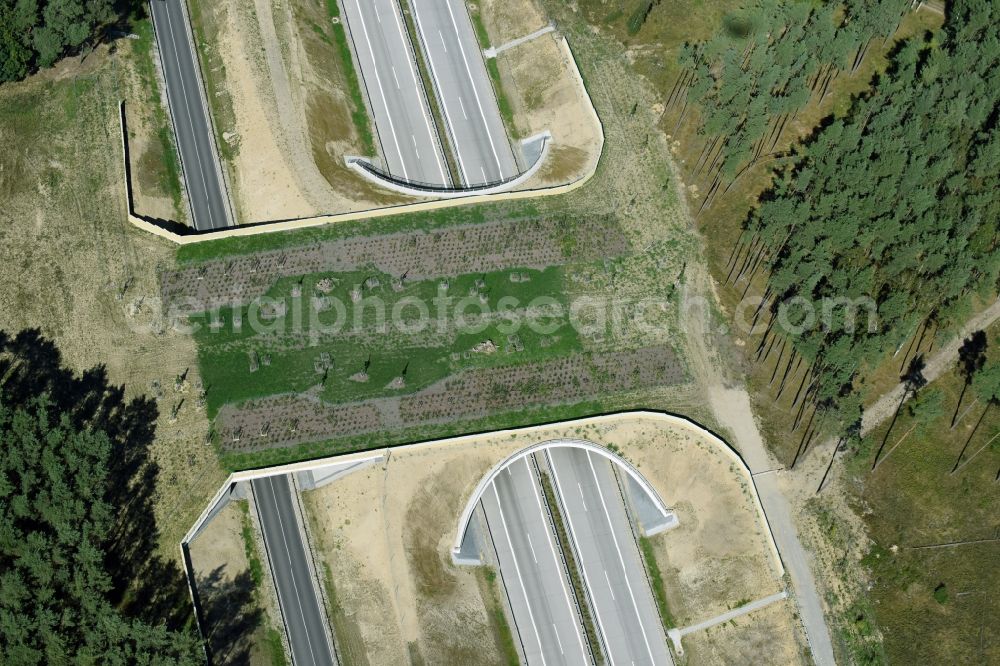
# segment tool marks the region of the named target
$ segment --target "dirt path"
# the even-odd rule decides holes
[[[991,306],[968,320],[957,335],[941,348],[937,353],[926,359],[923,375],[929,384],[953,366],[957,359],[962,342],[975,331],[985,330],[1000,318],[1000,298],[991,305]],[[862,421],[862,435],[867,435],[893,414],[899,405],[905,390],[904,384],[899,383],[864,410]],[[835,440],[831,439],[824,443],[824,449],[834,445]]]
[[[255,0],[267,68],[274,93],[276,110],[284,141],[288,161],[294,165],[294,170],[305,197],[316,211],[330,210],[340,202],[333,197],[329,185],[316,166],[306,133],[306,124],[301,101],[296,98],[282,56],[281,48],[275,25],[273,11],[281,12],[282,24],[288,26],[292,23],[290,6],[286,4],[275,5],[267,0]],[[302,78],[302,68],[301,55],[293,48],[288,48],[292,71]]]
[[[969,319],[955,336],[936,353],[927,359],[922,374],[929,384],[952,367],[957,360],[959,348],[964,340],[976,330],[985,330],[1000,319],[1000,298],[986,309]],[[904,384],[900,383],[881,396],[869,407],[865,408],[862,418],[861,436],[867,435],[892,416],[900,405],[905,389]],[[830,451],[838,441],[836,437],[831,437],[811,449],[812,454],[803,461],[800,476],[816,485],[824,474],[830,457]],[[825,489],[842,470],[839,465],[831,469],[828,481],[824,482]],[[882,460],[888,455],[887,451]]]
[[[726,379],[724,375],[724,364],[716,350],[709,347],[713,338],[712,309],[710,298],[714,298],[711,279],[703,262],[693,260],[688,266],[682,293],[681,321],[687,340],[688,358],[692,372],[705,388],[711,410],[718,424],[731,433],[730,441],[738,450],[754,474],[756,487],[782,559],[790,578],[795,599],[815,663],[824,666],[835,664],[832,644],[812,567],[812,559],[802,546],[791,505],[783,492],[776,474],[760,474],[777,467],[767,450],[753,414],[749,395],[742,383]]]
[[[743,387],[729,388],[713,383],[708,389],[710,406],[719,423],[733,433],[735,444],[755,475],[755,484],[794,590],[797,603],[815,662],[822,666],[835,664],[832,645],[811,565],[812,560],[801,544],[791,505],[779,485],[779,475],[772,473],[763,473],[776,467],[766,449],[752,412],[749,395]]]
[[[676,630],[678,635],[682,636],[716,626],[770,605],[787,597],[787,592],[782,591],[757,600],[734,609],[713,618],[708,619],[691,626]]]

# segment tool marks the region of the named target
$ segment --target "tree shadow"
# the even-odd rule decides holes
[[[244,664],[250,664],[252,635],[261,625],[263,615],[256,602],[254,583],[250,572],[245,571],[230,579],[223,576],[223,565],[196,580],[195,593],[199,599],[206,633],[207,646],[211,663],[217,666]]]
[[[959,364],[963,381],[963,385],[950,424],[951,429],[955,426],[964,397],[974,377],[985,364],[988,341],[985,331],[979,330],[965,339],[959,349]]]
[[[871,470],[872,472],[877,467],[890,434],[897,421],[902,405],[928,383],[923,373],[926,365],[923,354],[918,354],[911,359],[906,371],[899,377],[904,389],[901,399],[894,412],[892,418],[875,455]]]
[[[109,471],[104,496],[115,516],[113,528],[104,538],[105,567],[113,581],[107,598],[126,615],[153,625],[165,625],[172,630],[183,629],[191,624],[193,617],[185,576],[176,563],[158,554],[159,538],[153,506],[159,469],[149,454],[154,439],[158,410],[154,401],[144,396],[126,399],[124,387],[110,384],[105,366],[98,365],[78,375],[63,366],[60,349],[37,329],[25,329],[13,336],[0,330],[0,393],[6,405],[13,407],[25,405],[40,395],[46,395],[52,410],[67,417],[75,428],[105,431],[110,442]]]

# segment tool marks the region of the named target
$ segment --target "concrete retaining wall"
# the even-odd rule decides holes
[[[578,179],[563,185],[490,194],[480,194],[452,199],[441,199],[348,213],[323,215],[271,223],[264,223],[213,231],[197,232],[174,222],[157,220],[141,215],[134,210],[127,139],[125,132],[125,107],[122,101],[121,110],[122,144],[125,163],[125,189],[129,222],[137,228],[180,245],[194,244],[207,241],[318,227],[331,224],[441,209],[470,204],[527,199],[536,197],[561,195],[574,191],[590,180],[596,171],[600,159],[595,159],[588,170]],[[562,37],[560,43],[588,102],[588,110],[592,115],[600,134],[600,154],[603,150],[605,138],[602,124],[584,83],[567,41]]]

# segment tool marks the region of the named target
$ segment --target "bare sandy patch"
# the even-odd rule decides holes
[[[246,502],[233,502],[221,510],[190,545],[190,553],[196,584],[196,590],[202,610],[203,628],[214,664],[248,664],[264,666],[272,663],[265,645],[267,631],[261,606],[262,593],[255,586],[242,535]]]
[[[501,53],[497,59],[503,90],[512,107],[515,129],[520,137],[529,137],[548,130],[552,134],[551,150],[543,167],[527,184],[529,188],[550,187],[574,182],[585,177],[595,169],[603,147],[603,132],[586,90],[578,75],[568,43],[557,33],[549,33]]]
[[[340,651],[348,650],[351,658],[373,664],[405,664],[415,653],[427,663],[502,663],[499,648],[482,638],[491,633],[486,603],[481,594],[476,569],[452,565],[450,551],[458,517],[475,485],[492,464],[521,447],[521,441],[477,442],[443,448],[392,452],[387,464],[373,466],[303,495],[317,547],[330,576],[336,602],[332,616]]]
[[[334,45],[332,20],[327,13],[326,3],[303,0],[255,0],[268,78],[263,84],[272,90],[280,141],[288,163],[318,214],[354,212],[411,200],[373,186],[347,167],[343,158],[354,155],[368,155],[358,129],[351,120],[351,107],[341,55]]]
[[[228,96],[235,119],[232,127],[220,126],[225,144],[224,151],[232,157],[227,165],[234,202],[240,221],[247,222],[309,215],[316,211],[289,162],[290,155],[278,117],[274,88],[271,84],[261,26],[255,5],[230,0],[222,0],[206,8],[216,28],[216,46],[224,67],[224,79],[221,89],[207,91],[216,97]]]
[[[548,25],[548,20],[541,8],[534,0],[479,0],[478,3],[469,3],[470,11],[476,11],[478,5],[491,38],[491,46],[499,46],[505,43],[532,33]]]
[[[222,579],[231,580],[244,572],[249,572],[249,566],[241,535],[241,523],[242,515],[238,503],[230,503],[209,522],[205,529],[190,545],[193,568],[199,580],[215,575]]]
[[[155,135],[156,131],[152,123],[152,115],[148,112],[131,113],[140,107],[132,104],[127,110],[130,114],[128,127],[132,175],[132,189],[135,208],[147,216],[159,219],[171,220],[184,219],[183,206],[179,209],[172,197],[166,195],[163,185],[166,176],[163,170],[164,152],[165,148]]]
[[[477,587],[475,569],[451,565],[450,554],[458,519],[477,484],[492,466],[525,447],[554,438],[583,438],[617,449],[642,472],[680,519],[680,527],[650,539],[666,585],[669,609],[679,626],[688,626],[784,589],[769,537],[746,474],[729,452],[693,428],[674,424],[655,415],[629,414],[460,438],[392,450],[388,464],[372,466],[305,495],[317,548],[330,572],[341,622],[337,635],[340,644],[349,643],[372,664],[404,661],[414,650],[429,662],[493,663],[501,656],[484,648],[468,653],[467,636],[488,631],[487,603]],[[796,652],[801,637],[795,624],[770,640],[790,642],[781,648]]]
[[[401,197],[377,190],[344,165],[344,156],[360,154],[358,137],[352,122],[342,81],[331,63],[335,58],[325,4],[296,0],[257,0],[251,3],[223,0],[210,4],[200,0],[195,10],[202,17],[198,23],[211,39],[211,58],[202,55],[202,67],[207,68],[206,83],[221,143],[220,148],[240,224],[301,218],[365,210],[402,201]]]
[[[136,66],[125,67],[116,70],[117,83],[121,90],[121,99],[126,100],[126,107],[130,164],[132,176],[131,187],[135,208],[150,217],[185,222],[187,214],[181,192],[179,166],[161,81],[162,77],[155,63],[155,43],[147,44],[138,40],[123,41],[122,49],[135,60]],[[99,50],[86,60],[93,62],[103,60],[103,51]],[[61,63],[55,67],[55,71],[66,71]]]
[[[655,420],[635,417],[581,427],[577,435],[617,449],[649,480],[665,503],[675,511],[680,523],[678,528],[651,538],[665,583],[669,608],[679,626],[687,626],[715,616],[732,608],[739,599],[755,600],[785,589],[770,549],[770,536],[759,512],[746,475],[730,455],[692,430],[669,427]]]
[[[728,666],[732,664],[772,664],[776,665],[807,664],[812,663],[804,653],[800,643],[794,638],[799,632],[793,603],[789,598],[726,623],[687,635],[684,639],[685,655],[678,663],[702,666]]]

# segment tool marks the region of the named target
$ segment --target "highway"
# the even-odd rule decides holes
[[[514,462],[498,475],[482,497],[489,533],[497,554],[504,583],[527,664],[542,664],[549,665],[590,663],[575,605],[562,562],[558,553],[535,473],[527,457]]]
[[[231,226],[230,210],[210,122],[206,110],[196,57],[182,4],[177,0],[153,0],[149,3],[166,87],[167,100],[174,128],[194,229],[203,231]]]
[[[251,482],[253,493],[276,589],[293,661],[296,666],[328,666],[336,663],[329,632],[308,564],[307,546],[303,542],[294,505],[294,489],[287,475],[256,479]]]
[[[665,636],[630,526],[623,500],[610,461],[581,449],[557,446],[546,452],[567,527],[589,595],[596,622],[611,664],[657,665],[672,664]]]
[[[464,184],[470,186],[502,180],[517,175],[517,167],[475,33],[464,0],[409,0],[431,75],[443,112]]]
[[[425,102],[425,92],[413,61],[410,41],[405,29],[396,0],[342,0],[348,30],[360,68],[362,81],[367,93],[384,159],[390,175],[412,182],[440,186],[451,186],[441,149],[441,144]]]

